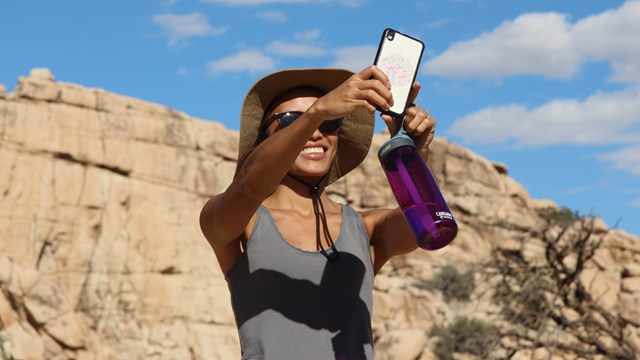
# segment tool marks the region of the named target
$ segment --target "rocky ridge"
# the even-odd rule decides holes
[[[237,133],[215,122],[200,120],[161,105],[56,80],[48,69],[34,69],[29,76],[20,78],[13,94],[0,87],[0,359],[238,359],[239,347],[226,282],[198,226],[198,212],[208,197],[225,189],[233,176],[237,154]],[[436,252],[418,251],[391,261],[376,278],[373,313],[377,359],[433,359],[431,325],[448,323],[461,313],[488,318],[495,312],[490,300],[476,293],[469,303],[449,303],[439,294],[420,286],[448,263],[463,269],[487,258],[496,247],[509,246],[517,235],[543,225],[536,210],[556,205],[549,201],[531,199],[524,188],[508,176],[507,166],[494,163],[442,138],[436,138],[431,149],[434,172],[458,222],[460,233],[452,245]],[[625,335],[640,349],[640,238],[622,231],[609,229],[601,222],[599,228],[607,234],[586,279],[599,302],[626,320]],[[330,187],[331,197],[360,209],[396,205],[377,160],[373,154],[356,170]],[[371,154],[389,137],[376,134]],[[518,225],[511,228],[492,226],[502,221]],[[524,350],[516,356],[531,358],[532,351]]]

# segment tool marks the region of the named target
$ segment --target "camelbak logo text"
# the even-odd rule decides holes
[[[441,219],[453,219],[453,217],[451,213],[447,212],[436,212],[436,216],[437,216]]]
[[[391,146],[391,144],[390,144],[386,146],[381,150],[382,155],[383,154],[386,153],[389,149]]]

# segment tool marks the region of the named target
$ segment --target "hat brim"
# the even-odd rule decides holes
[[[240,134],[238,164],[238,170],[250,153],[256,147],[262,120],[266,110],[279,95],[290,89],[301,86],[308,86],[316,88],[326,93],[332,91],[355,73],[344,69],[322,69],[294,69],[284,70],[272,73],[257,81],[248,92],[244,101],[241,114]],[[338,137],[338,149],[336,158],[327,175],[327,184],[332,183],[358,166],[366,157],[370,148],[375,124],[374,115],[363,109],[359,109],[344,118]]]

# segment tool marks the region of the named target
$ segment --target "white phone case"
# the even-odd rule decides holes
[[[388,28],[383,32],[374,63],[378,67],[386,74],[390,81],[392,86],[391,90],[394,100],[394,106],[386,113],[397,117],[405,114],[409,94],[416,77],[424,48],[423,42],[392,29]]]

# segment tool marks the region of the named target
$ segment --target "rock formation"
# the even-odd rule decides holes
[[[233,176],[237,154],[237,133],[215,122],[196,119],[167,107],[97,89],[56,81],[48,69],[34,69],[28,77],[21,77],[12,94],[0,85],[0,310],[0,359],[239,359],[239,347],[226,283],[210,248],[199,231],[198,214],[207,197],[224,190]],[[490,317],[492,302],[476,292],[469,303],[447,302],[439,293],[420,286],[448,263],[462,269],[488,258],[496,246],[508,246],[516,235],[543,226],[536,210],[555,203],[531,199],[525,189],[508,176],[507,166],[493,163],[443,138],[437,138],[431,147],[432,166],[459,225],[459,235],[451,246],[435,252],[418,251],[391,261],[376,278],[373,315],[378,359],[434,359],[430,327],[449,322],[461,313]],[[606,229],[605,241],[588,275],[599,302],[621,316],[626,325],[625,336],[640,348],[640,238],[622,231]],[[372,154],[359,168],[330,187],[331,197],[360,209],[396,206],[376,157]],[[371,155],[388,136],[381,134],[375,136]],[[512,230],[492,225],[503,221],[517,225]],[[520,357],[532,355],[524,350]]]

